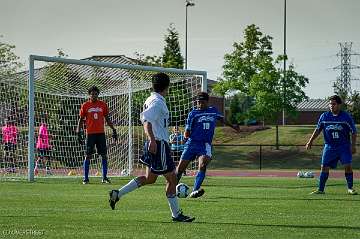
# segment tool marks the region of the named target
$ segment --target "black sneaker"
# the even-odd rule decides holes
[[[89,184],[89,180],[83,180],[82,184],[85,184],[83,185],[88,184]]]
[[[102,183],[111,184],[111,183],[110,179],[106,177],[107,178],[103,178],[102,181]]]
[[[177,217],[173,217],[172,220],[174,222],[191,222],[195,220],[195,218],[193,217],[191,217],[183,215],[183,214],[181,211]]]
[[[201,189],[191,192],[191,194],[189,196],[192,198],[196,198],[200,197],[205,193],[204,189],[200,188]]]
[[[120,192],[117,190],[113,190],[109,192],[109,202],[110,206],[112,209],[113,211],[115,208],[116,203],[119,201],[118,193]]]
[[[51,176],[52,174],[51,170],[48,168],[46,168],[46,175],[47,175]]]

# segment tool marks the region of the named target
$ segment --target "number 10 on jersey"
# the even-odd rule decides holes
[[[210,129],[210,123],[208,122],[204,122],[203,125],[203,129],[206,130]]]

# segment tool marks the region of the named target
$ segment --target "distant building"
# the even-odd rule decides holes
[[[97,55],[82,59],[83,60],[90,60],[103,62],[107,62],[117,64],[139,64],[139,61],[135,59],[130,58],[124,55]]]
[[[286,124],[289,125],[312,125],[317,123],[319,117],[322,113],[328,111],[329,109],[329,105],[328,107],[329,102],[328,100],[320,99],[311,99],[304,101],[297,105],[297,116],[293,117],[287,117],[286,120]],[[282,124],[282,120],[278,120],[278,124]]]

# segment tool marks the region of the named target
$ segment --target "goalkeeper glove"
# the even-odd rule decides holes
[[[118,135],[116,129],[113,129],[112,137],[114,140],[115,141],[119,140],[118,139]]]
[[[80,130],[77,134],[78,142],[81,146],[82,145],[84,144],[84,137],[82,132]]]

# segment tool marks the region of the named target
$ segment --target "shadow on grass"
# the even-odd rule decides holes
[[[252,223],[230,222],[212,222],[196,221],[195,219],[195,221],[191,223],[186,223],[189,224],[197,224],[212,225],[216,226],[220,225],[225,226],[227,225],[232,226],[243,226],[262,227],[266,227],[287,228],[293,228],[312,229],[333,229],[354,230],[359,230],[360,232],[360,227],[355,226],[351,226],[329,225],[299,225],[273,224],[260,224]],[[140,220],[142,221],[137,220],[136,222],[144,223],[163,224],[174,224],[174,222],[170,221],[152,221]]]
[[[222,186],[220,187],[235,188],[258,188],[256,189],[262,188],[267,189],[265,188],[274,189],[294,189],[311,188],[316,188],[316,184],[312,185],[294,186],[283,186],[285,187],[278,186],[260,185],[238,185],[240,186],[232,185],[225,185],[227,184],[215,185],[208,184],[203,186],[208,187],[217,187]],[[326,187],[332,187],[339,186],[343,185],[344,187],[346,186],[345,183],[338,183],[334,184],[334,183],[332,184],[327,184]]]
[[[264,197],[239,197],[227,196],[211,197],[211,199],[221,199],[240,200],[263,200],[270,201],[268,200],[277,201],[344,201],[342,202],[347,201],[345,202],[352,201],[350,202],[356,201],[360,201],[360,198],[353,199],[355,198],[352,196],[348,196],[352,198],[351,199],[337,198],[324,198],[325,195],[308,195],[308,198],[299,198],[283,197],[285,198],[277,197],[272,198]]]
[[[246,223],[226,222],[196,222],[196,221],[192,223],[198,224],[215,225],[225,225],[244,226],[264,227],[269,227],[288,228],[294,228],[313,229],[335,229],[354,230],[360,230],[360,227],[353,226],[349,226],[329,225],[295,225],[275,224],[264,224]]]

